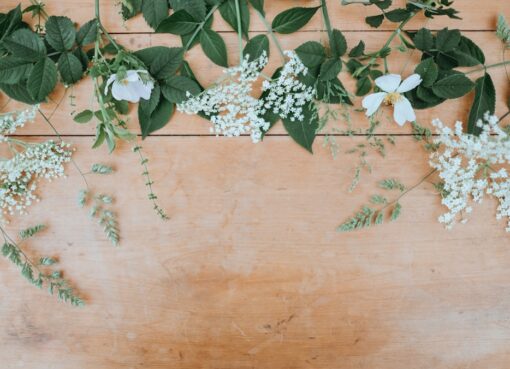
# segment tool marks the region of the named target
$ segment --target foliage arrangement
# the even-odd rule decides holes
[[[498,218],[510,217],[510,183],[504,167],[510,160],[510,138],[499,122],[507,116],[495,118],[496,92],[490,69],[510,64],[507,60],[489,66],[482,48],[458,30],[447,28],[436,31],[426,28],[410,32],[406,28],[410,20],[421,14],[428,18],[443,17],[460,20],[460,15],[450,0],[407,0],[404,7],[395,7],[392,0],[337,0],[338,5],[370,7],[374,12],[364,20],[370,27],[377,28],[386,22],[394,25],[394,30],[377,50],[368,50],[364,41],[349,46],[341,30],[332,27],[327,0],[317,1],[317,6],[289,8],[268,20],[263,0],[120,0],[120,13],[125,22],[140,14],[155,32],[180,36],[180,44],[173,47],[155,46],[139,50],[130,50],[118,42],[102,24],[99,0],[95,0],[95,18],[78,27],[67,17],[47,15],[42,3],[34,0],[25,10],[19,6],[0,16],[0,90],[11,99],[30,105],[28,110],[4,113],[0,117],[0,133],[13,155],[0,166],[2,186],[0,205],[7,215],[23,211],[36,199],[35,186],[39,179],[64,176],[64,163],[71,161],[83,178],[86,188],[79,192],[79,205],[90,209],[90,214],[103,228],[106,236],[115,246],[120,242],[119,228],[111,196],[91,190],[87,181],[88,175],[109,175],[114,171],[110,165],[96,164],[86,173],[72,160],[70,147],[63,142],[27,143],[9,136],[38,114],[54,129],[50,118],[39,109],[60,83],[67,88],[88,77],[93,81],[94,105],[73,115],[76,124],[95,124],[94,149],[106,144],[111,154],[117,148],[119,140],[130,142],[142,168],[142,173],[154,211],[163,221],[170,218],[158,203],[145,155],[128,116],[130,105],[137,104],[137,118],[142,140],[166,126],[177,112],[203,117],[213,134],[231,137],[249,135],[254,143],[262,142],[266,133],[280,120],[288,135],[310,154],[318,134],[326,134],[325,143],[336,156],[339,149],[331,133],[350,135],[365,133],[367,141],[349,152],[360,156],[350,191],[354,190],[364,169],[370,171],[366,150],[373,149],[384,157],[386,142],[375,134],[387,105],[393,107],[393,120],[400,126],[411,123],[416,140],[422,141],[429,152],[432,171],[417,184],[407,188],[396,177],[382,181],[377,185],[385,194],[374,194],[367,205],[340,226],[339,231],[346,232],[397,219],[402,211],[401,198],[436,173],[439,179],[436,187],[449,211],[439,219],[450,227],[463,212],[470,212],[469,199],[480,202],[484,194],[496,197],[499,201]],[[82,304],[59,274],[45,274],[39,267],[53,265],[49,258],[38,264],[29,260],[18,245],[1,228],[5,239],[3,252],[34,285],[46,284],[62,298],[77,306]],[[465,126],[458,124],[453,131],[435,120],[436,135],[416,122],[415,110],[429,109],[472,92],[474,96]],[[187,59],[189,50],[199,47],[211,62],[224,69],[223,76],[208,87],[200,82]],[[307,40],[293,50],[284,50],[278,36],[296,33],[315,17],[321,17],[325,27],[325,40]],[[402,76],[390,66],[389,58],[396,53],[419,55],[420,59],[410,76]],[[233,58],[221,33],[213,29],[218,15],[238,34],[237,58]],[[370,126],[365,131],[353,126],[349,112],[356,109],[354,97],[360,97]],[[510,48],[510,28],[504,17],[499,16],[496,36],[501,39],[504,50]],[[273,42],[281,63],[270,76],[264,72],[273,55],[269,51]],[[266,33],[255,35],[249,32],[254,14],[266,26]],[[354,78],[356,90],[348,91],[341,77]],[[31,13],[33,28],[23,21],[23,13]],[[347,129],[332,128],[331,124],[340,121],[347,123]],[[479,79],[472,78],[478,71],[484,73]],[[394,145],[395,139],[390,136],[386,141]]]

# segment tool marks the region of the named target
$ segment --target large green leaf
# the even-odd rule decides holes
[[[142,13],[144,18],[149,26],[150,26],[155,30],[163,20],[167,18],[169,9],[167,0],[144,0],[142,4]]]
[[[416,47],[417,48],[422,51],[427,51],[431,50],[434,46],[434,39],[432,34],[428,29],[422,28],[415,34],[413,40]]]
[[[270,46],[268,37],[262,33],[262,35],[258,35],[249,40],[246,45],[243,52],[244,56],[248,55],[249,56],[248,60],[251,62],[261,57],[261,55],[265,52],[268,59],[270,55]]]
[[[32,67],[32,62],[14,57],[9,56],[7,57],[0,58],[0,83],[5,84],[16,84],[22,80],[27,78],[30,71]]]
[[[433,58],[429,58],[424,60],[415,68],[415,72],[421,76],[422,80],[422,85],[426,87],[431,87],[437,79],[439,73],[439,69]]]
[[[58,70],[65,84],[70,85],[74,84],[82,78],[83,74],[83,70],[81,61],[77,57],[71,53],[67,52],[62,53],[58,61]]]
[[[31,96],[35,101],[42,102],[53,90],[57,82],[57,68],[54,62],[48,58],[42,59],[34,65],[28,78],[27,88]]]
[[[46,40],[51,47],[56,50],[61,52],[69,50],[73,47],[76,39],[76,31],[73,23],[69,18],[62,16],[50,16],[46,23]]]
[[[461,35],[459,30],[449,30],[446,28],[439,31],[436,36],[436,47],[439,51],[443,52],[447,52],[451,51],[458,46],[461,39]]]
[[[313,41],[309,41],[299,46],[295,51],[301,60],[303,64],[309,68],[313,68],[318,66],[322,64],[325,60],[326,56],[325,48],[319,42]]]
[[[224,67],[228,67],[228,59],[226,46],[224,41],[222,37],[216,32],[211,29],[205,29],[201,31],[200,43],[204,52],[211,61],[220,66]]]
[[[145,138],[150,134],[164,127],[169,121],[175,109],[175,105],[165,99],[160,92],[160,90],[155,88],[149,101],[141,100],[138,111],[138,117],[143,139]]]
[[[46,48],[43,42],[37,34],[28,29],[19,29],[3,41],[5,48],[14,56],[20,59],[35,62],[46,56]]]
[[[332,39],[330,47],[333,55],[333,57],[338,58],[342,56],[346,53],[347,49],[347,43],[345,38],[341,31],[337,29],[333,29],[332,34]]]
[[[295,7],[282,12],[276,16],[272,23],[272,27],[274,31],[283,34],[287,34],[295,32],[300,29],[307,24],[317,11],[321,7],[304,8],[306,7]]]
[[[292,121],[288,118],[282,120],[285,128],[294,141],[307,150],[311,153],[313,153],[312,147],[317,133],[318,125],[318,115],[314,108],[312,110],[310,107],[306,106],[303,110],[305,118],[301,121]]]
[[[189,98],[188,94],[193,96],[199,94],[201,90],[200,86],[192,79],[182,76],[174,76],[164,81],[166,82],[164,84],[161,88],[163,94],[165,98],[171,102],[178,104],[181,103]]]
[[[474,83],[462,73],[456,73],[439,80],[432,87],[434,94],[440,97],[450,99],[458,98],[463,96],[472,90],[474,86]]]
[[[482,131],[482,127],[477,127],[477,122],[482,119],[485,113],[489,112],[489,113],[494,115],[496,103],[496,91],[491,77],[487,72],[484,76],[477,79],[475,87],[475,98],[470,113],[468,123],[468,133],[479,135]]]
[[[25,83],[20,83],[16,84],[0,84],[0,89],[2,89],[4,93],[14,100],[28,104],[33,105],[39,102],[33,99],[28,90]]]
[[[319,79],[323,81],[328,81],[336,78],[341,71],[342,69],[342,61],[338,59],[327,59],[321,66],[320,70]]]
[[[189,14],[184,10],[179,10],[164,20],[160,23],[156,30],[157,33],[168,33],[178,35],[185,35],[193,31],[198,25],[197,21]]]
[[[242,34],[247,38],[249,38],[248,31],[249,33],[250,17],[250,12],[249,12],[247,0],[225,0],[219,8],[220,13],[224,20],[238,33],[238,20],[237,15],[236,2],[240,3],[239,4],[241,27]]]
[[[182,65],[184,52],[182,48],[165,48],[163,49],[157,49],[160,50],[158,54],[150,65],[150,72],[152,76],[159,80],[165,79],[170,77],[174,75],[180,67]]]

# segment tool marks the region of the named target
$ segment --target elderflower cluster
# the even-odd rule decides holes
[[[290,59],[283,67],[278,77],[271,81],[264,81],[263,86],[263,91],[268,92],[263,104],[266,110],[271,110],[282,118],[288,118],[292,121],[302,121],[304,118],[303,107],[313,100],[316,92],[314,88],[306,85],[299,80],[299,76],[307,76],[308,70],[294,51],[285,51],[285,55]]]
[[[35,118],[37,112],[39,108],[39,105],[35,105],[20,111],[16,111],[5,113],[0,114],[0,140],[4,140],[6,135],[13,134],[19,128],[24,126],[28,122],[32,122]]]
[[[31,205],[34,201],[38,201],[35,191],[39,180],[44,179],[51,181],[52,179],[64,176],[64,164],[70,161],[72,153],[69,144],[61,143],[56,143],[52,140],[39,144],[27,144],[25,151],[17,153],[11,158],[7,160],[0,161],[0,208],[4,214],[0,216],[0,220],[5,220],[4,215],[12,215],[16,213],[22,214],[26,212],[26,208]]]
[[[463,133],[462,122],[457,122],[453,130],[445,126],[438,120],[432,121],[439,136],[434,142],[442,146],[442,150],[431,154],[430,165],[437,170],[442,181],[442,204],[448,208],[448,212],[439,217],[439,221],[451,228],[459,217],[464,213],[471,213],[470,200],[480,204],[486,194],[493,196],[499,201],[496,218],[500,219],[507,218],[508,223],[506,230],[510,233],[510,178],[506,170],[500,166],[510,164],[510,138],[499,126],[497,117],[487,114],[476,124],[483,130],[479,136]]]
[[[257,59],[250,62],[247,54],[239,66],[224,70],[225,77],[214,86],[206,90],[199,95],[194,97],[188,93],[189,99],[177,106],[179,111],[191,115],[201,112],[208,116],[213,126],[210,130],[217,135],[222,134],[228,138],[250,133],[253,143],[259,142],[262,137],[262,133],[268,129],[270,125],[265,119],[261,118],[262,103],[251,95],[254,82],[258,79],[260,72],[269,61],[265,52]]]

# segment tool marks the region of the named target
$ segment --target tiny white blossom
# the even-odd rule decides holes
[[[33,122],[34,119],[39,108],[39,104],[28,107],[27,109],[18,111],[14,111],[0,114],[0,140],[3,140],[5,135],[9,135],[15,133],[17,129],[22,127],[28,122]]]
[[[367,96],[362,100],[362,105],[366,110],[366,115],[369,117],[375,113],[383,102],[387,105],[394,105],[394,119],[396,123],[402,126],[408,121],[412,122],[416,120],[416,116],[410,102],[403,94],[412,90],[420,85],[422,80],[419,74],[413,74],[403,81],[400,75],[392,74],[387,74],[376,79],[375,83],[383,92],[374,93]]]
[[[154,82],[149,78],[142,78],[141,74],[148,74],[147,70],[128,70],[124,75],[114,74],[108,78],[105,89],[105,94],[109,93],[108,90],[112,85],[112,94],[115,99],[119,101],[125,100],[132,103],[138,103],[141,99],[148,100],[154,87]]]
[[[431,154],[430,165],[439,172],[439,176],[442,182],[442,204],[448,208],[448,212],[439,217],[440,222],[451,228],[462,214],[471,212],[470,200],[476,203],[482,202],[485,194],[493,196],[500,202],[496,214],[497,219],[507,218],[508,224],[506,230],[510,233],[510,178],[505,168],[494,168],[498,166],[510,164],[510,138],[499,126],[497,117],[486,114],[483,121],[478,121],[478,126],[483,128],[479,136],[464,133],[462,123],[457,122],[453,131],[438,120],[432,121],[439,135],[434,143],[442,146],[442,150]]]

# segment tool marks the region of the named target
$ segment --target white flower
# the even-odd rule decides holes
[[[271,124],[261,117],[263,113],[262,102],[251,95],[254,82],[258,79],[260,72],[269,61],[265,51],[260,58],[250,62],[247,54],[239,66],[230,68],[224,71],[226,77],[219,81],[213,87],[209,88],[197,96],[189,96],[189,99],[176,106],[179,111],[188,114],[196,114],[200,112],[208,116],[213,126],[210,130],[217,135],[222,134],[228,137],[234,137],[249,133],[254,143],[261,141],[263,132],[268,130]]]
[[[438,120],[432,121],[439,135],[433,142],[443,149],[432,154],[430,160],[430,165],[438,171],[442,186],[442,204],[448,208],[448,212],[439,217],[440,222],[451,228],[459,217],[464,213],[470,213],[472,209],[470,202],[481,203],[486,194],[495,197],[499,202],[496,215],[497,219],[507,218],[508,223],[506,231],[510,232],[510,178],[506,170],[500,166],[510,164],[510,138],[499,126],[497,117],[486,114],[483,122],[479,120],[478,124],[483,130],[479,136],[464,133],[462,123],[457,121],[454,131]]]
[[[394,119],[401,127],[408,121],[412,122],[416,120],[416,116],[409,100],[402,94],[412,90],[421,84],[422,80],[419,74],[413,74],[401,83],[402,79],[400,75],[392,74],[387,74],[376,79],[375,83],[383,92],[374,93],[365,97],[362,102],[363,108],[367,109],[366,114],[369,117],[375,113],[383,102],[387,105],[394,105]]]
[[[132,103],[138,103],[141,99],[148,100],[154,87],[154,82],[149,79],[143,80],[140,74],[148,74],[147,70],[128,70],[121,78],[118,74],[114,74],[109,77],[105,89],[105,94],[107,94],[109,88],[113,83],[112,90],[112,95],[117,101],[125,100]]]
[[[4,140],[6,135],[14,134],[18,128],[22,127],[28,122],[33,122],[39,107],[38,103],[37,105],[31,106],[26,109],[18,111],[14,111],[5,113],[0,113],[0,140]]]

